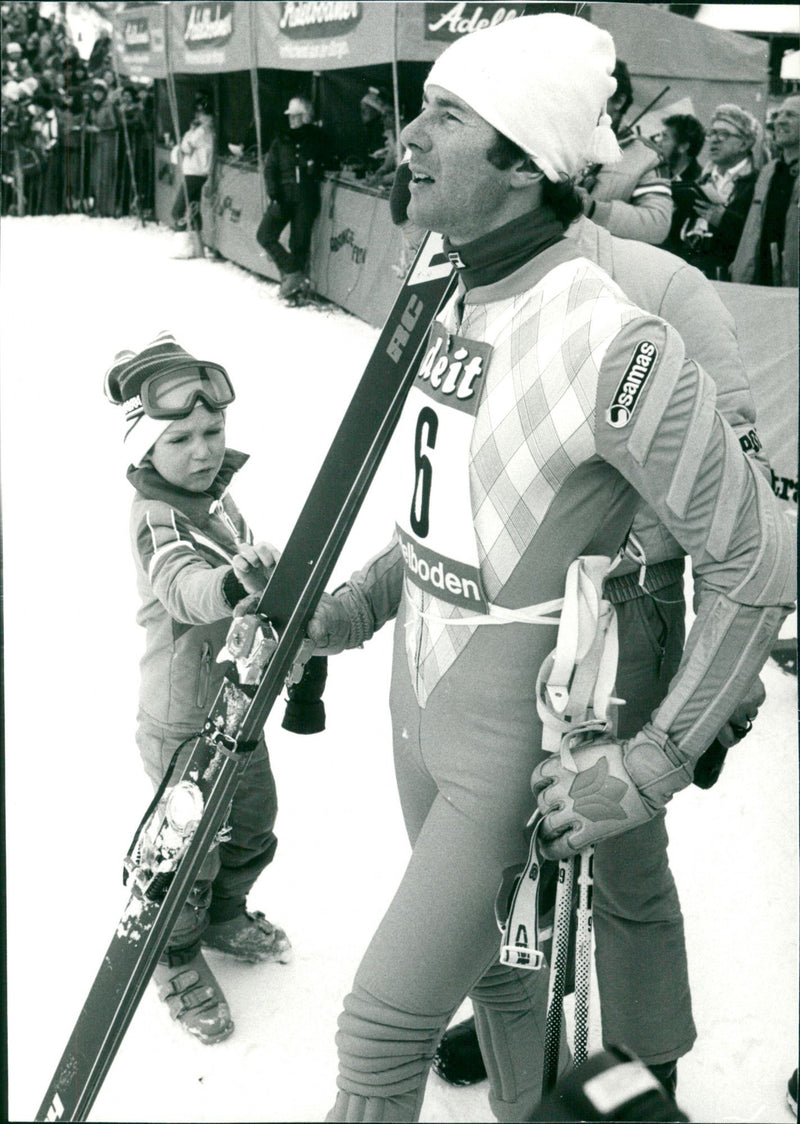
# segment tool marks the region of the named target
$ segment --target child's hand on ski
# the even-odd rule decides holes
[[[272,571],[280,557],[280,551],[269,543],[260,542],[255,544],[241,544],[232,562],[234,572],[237,578],[248,593],[260,593],[266,586]]]

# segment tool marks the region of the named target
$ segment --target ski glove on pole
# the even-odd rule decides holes
[[[648,724],[633,738],[622,742],[610,737],[601,737],[572,749],[568,755],[554,754],[538,765],[532,776],[532,789],[545,819],[541,836],[545,856],[549,859],[565,858],[589,845],[636,827],[650,819],[674,794],[693,780],[701,788],[710,788],[719,777],[727,750],[747,735],[765,697],[765,688],[758,676],[713,743],[694,764],[681,760],[667,736]]]
[[[634,737],[625,741],[603,736],[577,746],[568,753],[556,753],[544,760],[534,771],[531,784],[540,810],[545,817],[541,836],[545,858],[555,860],[569,857],[588,846],[641,825],[655,815],[675,793],[692,781],[692,763],[680,760],[677,751],[666,735],[648,724]]]

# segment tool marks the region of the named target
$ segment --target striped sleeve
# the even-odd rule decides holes
[[[685,358],[683,344],[676,332],[658,318],[643,316],[624,326],[607,352],[600,371],[596,418],[597,452],[616,467],[646,501],[692,559],[697,585],[697,612],[679,669],[664,700],[653,717],[653,725],[675,746],[681,761],[693,760],[709,745],[765,662],[775,636],[795,597],[794,537],[786,516],[754,463],[745,455],[733,430],[715,408],[715,383],[699,366]]]
[[[223,582],[231,570],[231,554],[212,540],[199,534],[188,519],[165,502],[146,505],[135,531],[135,549],[138,564],[154,594],[174,620],[189,624],[210,623],[231,616],[231,608],[223,592]]]
[[[644,174],[633,189],[629,201],[617,200],[597,201],[592,217],[595,222],[604,227],[613,235],[628,239],[633,239],[658,246],[665,241],[669,233],[674,207],[670,183],[654,169]]]

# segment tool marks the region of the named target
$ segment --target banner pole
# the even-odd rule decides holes
[[[395,130],[395,152],[396,162],[399,167],[402,157],[400,134],[401,129],[398,76],[398,40],[399,14],[400,4],[395,0],[393,16],[393,43],[392,66],[393,97]]]

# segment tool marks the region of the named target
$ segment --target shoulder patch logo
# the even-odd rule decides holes
[[[606,420],[612,428],[622,428],[628,424],[638,401],[641,390],[653,368],[658,357],[658,349],[651,341],[641,341],[636,347],[626,370],[617,388],[611,403],[606,412]]]

